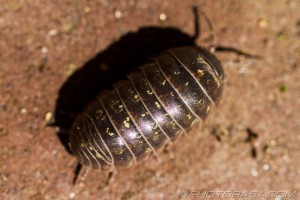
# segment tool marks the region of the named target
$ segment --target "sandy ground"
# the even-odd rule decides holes
[[[251,199],[266,199],[261,194],[268,195],[270,191],[287,191],[284,196],[295,194],[294,199],[300,199],[300,27],[300,2],[296,0],[264,0],[250,1],[228,0],[205,1],[181,0],[167,1],[125,0],[121,1],[97,0],[50,0],[0,0],[0,176],[0,199],[163,199],[204,199],[204,191],[215,191],[260,192],[261,196]],[[222,61],[226,74],[226,87],[220,104],[203,124],[194,128],[187,137],[182,138],[168,150],[161,152],[160,161],[151,159],[133,168],[119,171],[114,182],[105,187],[108,172],[90,171],[85,180],[79,180],[76,185],[72,185],[77,160],[67,151],[65,134],[61,131],[70,126],[74,118],[93,96],[119,78],[124,78],[126,73],[145,60],[143,56],[152,54],[168,46],[184,45],[193,42],[190,37],[194,34],[194,18],[191,5],[198,5],[207,15],[212,22],[216,39],[216,44],[235,47],[251,53],[261,55],[263,59],[251,59],[231,53],[216,52],[217,57]],[[209,46],[209,29],[202,17],[202,36],[196,40],[197,45]],[[248,142],[247,127],[259,136]],[[51,115],[56,118],[56,126],[45,126],[52,122]],[[210,199],[240,199],[224,197]],[[133,52],[141,47],[143,51]],[[269,199],[275,199],[272,192]]]

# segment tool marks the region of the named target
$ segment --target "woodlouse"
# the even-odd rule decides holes
[[[177,139],[180,135],[186,133],[197,121],[205,119],[211,106],[217,103],[221,96],[223,85],[224,73],[220,61],[212,54],[206,50],[199,47],[191,46],[171,49],[152,59],[147,63],[139,67],[139,71],[134,72],[128,75],[126,80],[119,81],[113,85],[113,89],[105,91],[98,95],[95,100],[88,105],[75,121],[71,129],[69,141],[70,141],[70,148],[81,164],[97,169],[106,170],[111,170],[122,167],[129,167],[133,164],[145,159],[151,154],[163,148],[167,143],[171,143]]]

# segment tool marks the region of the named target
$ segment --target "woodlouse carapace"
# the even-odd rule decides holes
[[[70,148],[81,164],[100,170],[112,170],[116,168],[129,167],[145,159],[151,154],[155,154],[167,144],[172,143],[182,135],[188,133],[188,130],[197,122],[205,119],[211,107],[219,102],[222,92],[223,86],[224,72],[220,62],[215,56],[203,48],[192,46],[169,49],[148,62],[140,66],[138,70],[129,74],[126,80],[122,80],[117,82],[113,85],[113,89],[104,91],[95,98],[76,119],[71,129],[70,138]]]

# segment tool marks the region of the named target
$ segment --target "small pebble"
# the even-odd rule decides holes
[[[22,114],[26,114],[27,113],[27,109],[26,108],[22,108],[21,111]]]
[[[45,54],[46,53],[48,52],[48,48],[46,47],[42,47],[41,50],[41,52]]]
[[[116,18],[119,19],[122,17],[122,12],[119,10],[115,10],[115,14],[114,12]]]
[[[167,15],[163,13],[161,14],[160,14],[159,18],[161,21],[165,21],[167,19]]]
[[[45,115],[45,120],[48,122],[50,122],[52,119],[53,114],[51,112],[47,112]]]
[[[67,64],[65,68],[64,75],[67,77],[71,76],[75,71],[77,67],[76,66],[74,63],[71,63]]]
[[[71,199],[74,199],[76,195],[74,192],[71,192],[69,195],[70,200]]]
[[[276,140],[271,140],[270,142],[270,146],[274,147],[274,145],[275,147],[277,143]]]
[[[268,171],[270,169],[270,165],[268,164],[264,164],[263,166],[263,170]]]
[[[268,22],[264,19],[259,19],[258,22],[258,26],[261,28],[266,28],[268,26]]]
[[[239,74],[243,75],[247,73],[248,71],[249,70],[245,67],[241,67],[239,70]]]
[[[84,8],[84,12],[87,13],[89,13],[91,10],[91,8],[87,6],[87,7]]]
[[[52,150],[52,154],[55,155],[57,154],[57,150]]]
[[[66,33],[70,33],[74,30],[75,26],[74,22],[73,21],[66,23],[63,27],[63,31]]]
[[[258,175],[259,175],[257,170],[255,169],[251,169],[251,175],[254,177],[258,177]]]
[[[58,30],[52,29],[48,31],[48,35],[51,36],[53,36],[57,35],[58,32],[56,31]]]

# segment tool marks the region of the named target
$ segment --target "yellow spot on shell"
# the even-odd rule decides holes
[[[147,93],[151,95],[153,94],[153,92],[149,90],[147,90]]]
[[[203,63],[204,61],[204,59],[199,55],[197,58],[197,62],[199,63]]]
[[[189,115],[186,115],[189,120],[192,118],[191,115],[192,114],[187,114]]]
[[[204,71],[199,69],[197,71],[198,76],[201,77],[204,75]]]
[[[197,102],[201,105],[203,105],[205,103],[204,99],[201,99]]]
[[[155,123],[152,123],[151,125],[153,130],[157,129],[158,127],[159,126]]]
[[[108,135],[112,137],[114,137],[116,135],[112,132],[108,132]]]
[[[97,153],[96,155],[97,156],[95,157],[102,158],[101,155]]]
[[[155,102],[156,107],[159,109],[161,109],[161,104],[160,106],[159,102]]]
[[[210,106],[207,106],[206,114],[207,112],[208,114],[209,109],[210,111]]]
[[[126,117],[126,118],[123,122],[123,123],[126,128],[129,128],[130,126],[129,122],[128,124],[129,118],[130,117]]]
[[[109,128],[106,128],[106,132],[109,136],[114,137],[115,135],[115,133],[114,132],[110,132]]]
[[[188,82],[186,82],[185,85],[186,86],[190,83]]]
[[[197,62],[199,59],[199,62],[203,64],[203,66],[205,69],[205,71],[213,77],[213,79],[218,86],[219,88],[220,84],[220,81],[216,74],[213,70],[211,66],[202,58],[200,56],[197,58]]]

